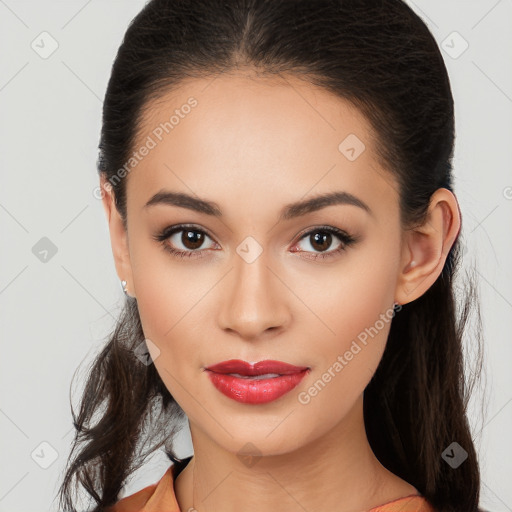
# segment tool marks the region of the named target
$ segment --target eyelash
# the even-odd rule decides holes
[[[174,234],[184,231],[190,231],[203,234],[214,240],[207,232],[192,225],[181,224],[167,227],[160,233],[153,237],[154,239],[162,244],[164,249],[174,257],[179,258],[202,258],[207,249],[203,249],[183,251],[175,249],[165,242]],[[350,235],[344,231],[331,226],[320,226],[312,229],[300,235],[299,242],[308,236],[319,232],[333,234],[341,241],[340,247],[330,252],[318,253],[313,257],[308,256],[307,259],[317,260],[319,259],[323,260],[334,257],[346,250],[346,248],[357,242],[357,238]],[[308,252],[306,251],[293,251],[296,252]]]

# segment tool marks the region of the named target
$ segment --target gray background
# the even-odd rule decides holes
[[[2,261],[0,269],[1,360],[0,447],[1,453],[0,512],[56,510],[55,496],[72,440],[72,427],[69,406],[71,380],[76,369],[83,362],[72,392],[76,402],[86,367],[101,346],[119,312],[123,297],[114,266],[102,203],[93,192],[99,183],[95,168],[103,98],[112,62],[128,24],[145,3],[141,0],[40,1],[0,0],[0,102],[2,115],[0,125],[2,186],[0,190],[0,223],[2,235]],[[486,356],[485,378],[471,403],[470,418],[482,468],[482,506],[492,511],[512,511],[512,437],[512,385],[510,332],[512,327],[512,154],[512,0],[416,0],[408,3],[427,23],[441,47],[451,77],[456,106],[457,136],[455,160],[455,190],[461,206],[467,267],[476,266],[480,284]],[[124,491],[127,495],[159,479],[169,464],[160,455],[134,477]],[[192,454],[187,428],[183,429],[178,455]],[[482,416],[479,400],[485,402],[486,416]]]

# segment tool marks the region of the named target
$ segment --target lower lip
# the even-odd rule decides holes
[[[308,370],[306,370],[293,374],[270,378],[257,380],[249,378],[241,378],[226,374],[221,374],[207,370],[210,379],[215,387],[227,397],[239,402],[249,404],[261,404],[270,402],[279,398],[290,391],[298,385],[305,376]]]

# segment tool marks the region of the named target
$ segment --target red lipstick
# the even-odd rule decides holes
[[[253,365],[241,360],[229,360],[205,368],[211,381],[216,388],[226,396],[241,403],[252,404],[262,404],[275,400],[295,388],[308,372],[308,367],[301,367],[278,361],[269,360],[261,361]]]

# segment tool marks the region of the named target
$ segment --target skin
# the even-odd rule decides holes
[[[298,400],[351,345],[355,338],[397,303],[405,304],[421,296],[437,279],[460,228],[460,214],[455,195],[443,188],[433,194],[426,223],[407,230],[400,224],[397,182],[377,160],[373,134],[365,118],[350,104],[322,89],[292,77],[280,80],[240,73],[192,80],[148,105],[136,147],[192,95],[199,103],[127,176],[127,233],[113,202],[113,194],[102,178],[103,199],[118,277],[127,281],[127,292],[136,298],[144,331],[158,374],[188,417],[195,455],[174,484],[181,511],[222,512],[268,510],[357,512],[419,491],[383,467],[370,449],[363,422],[363,392],[381,360],[389,331],[389,321],[307,405]],[[253,362],[271,358],[312,369],[295,389],[273,402],[260,405],[241,404],[228,398],[215,389],[202,368],[227,359],[240,359]],[[280,210],[287,204],[336,190],[349,192],[366,203],[372,212],[347,204],[332,205],[293,219],[279,221]],[[180,250],[203,251],[202,258],[175,258],[154,237],[166,227],[187,222],[208,233],[200,249],[184,245],[181,232],[166,240]],[[171,205],[143,206],[160,189],[184,192],[215,202],[223,212],[220,218]],[[356,242],[327,260],[309,258],[323,253],[305,233],[323,226],[335,226],[358,238]],[[355,134],[367,148],[352,162],[337,147],[349,134]],[[248,235],[258,242],[263,252],[250,264],[235,251]],[[324,252],[334,252],[341,244],[334,234]],[[253,455],[250,463],[238,456],[240,451]]]

